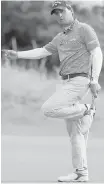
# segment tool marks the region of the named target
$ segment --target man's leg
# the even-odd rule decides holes
[[[72,149],[72,162],[74,170],[74,172],[70,174],[70,173],[66,176],[60,176],[58,179],[58,181],[62,182],[79,181],[88,181],[88,174],[87,163],[86,148],[86,144],[85,137],[81,131],[81,121],[79,120],[75,120],[71,121],[67,119],[68,120],[64,120],[66,121],[67,130],[70,138]]]
[[[84,77],[77,77],[67,81],[66,81],[64,85],[62,85],[61,89],[56,91],[43,105],[42,108],[43,111],[46,116],[54,118],[60,118],[64,119],[76,117],[77,118],[81,118],[83,115],[86,109],[85,105],[83,104],[79,104],[79,100],[86,94],[89,88],[88,86],[89,84],[89,79]]]
[[[58,179],[58,181],[62,182],[79,181],[88,181],[88,171],[87,164],[86,147],[86,139],[82,132],[81,133],[80,125],[81,127],[81,122],[80,120],[76,120],[70,121],[70,119],[65,120],[66,122],[67,130],[70,138],[72,149],[72,162],[74,170],[74,172],[70,174],[70,173],[66,176],[60,176]]]
[[[72,159],[73,167],[76,171],[76,169],[81,170],[85,170],[83,169],[87,168],[87,163],[86,148],[86,142],[85,133],[84,135],[81,131],[81,123],[80,119],[78,120],[76,120],[71,123],[72,125],[71,129],[71,133],[70,130],[68,128],[70,128],[69,126],[70,122],[68,125],[67,123],[67,130],[69,133],[70,131],[70,139],[72,147]]]
[[[86,146],[86,150],[87,148],[88,139],[89,133],[89,129],[84,135],[85,142]]]
[[[87,171],[87,162],[86,147],[85,137],[84,135],[81,131],[81,123],[80,119],[78,120],[73,123],[71,137],[70,137],[72,148],[72,156],[73,168],[76,170],[83,170],[81,171],[85,170],[86,167],[86,173]]]
[[[93,117],[95,113],[95,109],[92,109],[90,113],[85,115],[82,119],[76,120],[71,121],[70,119],[65,120],[67,128],[68,133],[71,141],[72,149],[72,161],[73,167],[75,171],[73,173],[66,176],[62,176],[58,178],[58,181],[64,181],[62,182],[69,181],[88,181],[88,173],[87,156],[87,142],[89,133],[89,129],[93,120]]]
[[[84,173],[88,174],[87,156],[87,152],[86,154],[87,148],[87,144],[89,132],[91,126],[94,118],[95,112],[95,108],[91,110],[90,110],[88,114],[87,114],[82,118],[78,120],[75,120],[72,124],[71,131],[69,126],[69,130],[68,127],[68,121],[66,122],[67,124],[67,131],[70,132],[70,138],[72,146],[72,152],[73,166],[75,170],[77,169],[79,171],[84,171]]]
[[[81,129],[81,124],[80,120],[76,120],[70,121],[70,119],[67,119],[65,120],[68,134],[69,135],[72,147],[72,162],[74,170],[78,169],[85,170],[83,169],[87,168],[87,164],[86,149],[88,137],[89,129],[84,135],[81,131],[80,133]],[[79,153],[78,151],[79,149]]]

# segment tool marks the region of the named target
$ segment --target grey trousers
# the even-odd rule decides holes
[[[83,132],[83,128],[84,123],[91,121],[91,117],[89,116],[87,116],[84,120],[83,118],[83,114],[86,109],[84,104],[80,104],[80,101],[84,98],[87,93],[89,89],[89,85],[90,79],[87,79],[89,78],[79,76],[68,80],[65,80],[52,96],[43,104],[42,109],[43,113],[48,117],[64,119],[66,123],[67,127],[67,130],[70,137],[72,148],[72,161],[74,169],[80,169],[87,168],[87,163],[86,148],[89,130],[87,132]],[[75,120],[74,118],[75,116]]]

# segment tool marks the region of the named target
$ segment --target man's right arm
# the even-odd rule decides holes
[[[24,59],[40,59],[51,55],[57,53],[57,39],[56,41],[57,35],[54,39],[43,47],[42,48],[38,48],[30,50],[24,51],[19,51],[17,52],[13,50],[2,50],[2,54],[3,53],[5,57],[7,57],[11,59],[19,59],[17,58]]]
[[[21,51],[17,52],[17,58],[26,59],[40,59],[46,57],[50,55],[52,55],[52,53],[48,51],[43,47],[44,48],[38,48],[26,51]]]
[[[56,35],[51,42],[50,42],[43,47],[42,48],[38,48],[31,50],[27,51],[17,52],[17,54],[18,58],[31,59],[40,59],[56,53],[57,53],[57,35]]]

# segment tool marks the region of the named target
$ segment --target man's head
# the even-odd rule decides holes
[[[56,19],[60,25],[66,25],[72,22],[74,18],[74,15],[73,10],[71,6],[71,2],[70,1],[60,0],[56,0],[58,1],[54,1],[52,5],[51,15],[54,14],[54,15],[56,18]]]

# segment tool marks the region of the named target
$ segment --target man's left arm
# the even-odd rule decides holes
[[[90,57],[92,64],[92,73],[90,87],[92,92],[95,98],[96,96],[97,98],[97,95],[101,87],[100,86],[98,82],[102,66],[103,61],[103,57],[102,52],[100,47],[96,47],[96,48],[90,51],[91,55]]]
[[[103,57],[102,52],[100,47],[96,47],[96,48],[90,51],[91,54],[90,58],[92,62],[92,80],[96,82],[98,82],[99,77],[101,70],[103,61]]]
[[[81,34],[84,42],[87,48],[87,49],[90,53],[90,57],[92,68],[92,76],[90,86],[92,92],[95,98],[96,96],[97,98],[97,94],[100,88],[100,85],[98,83],[99,77],[101,70],[103,61],[103,57],[98,38],[93,28],[87,24],[83,24],[83,26],[81,30]]]

